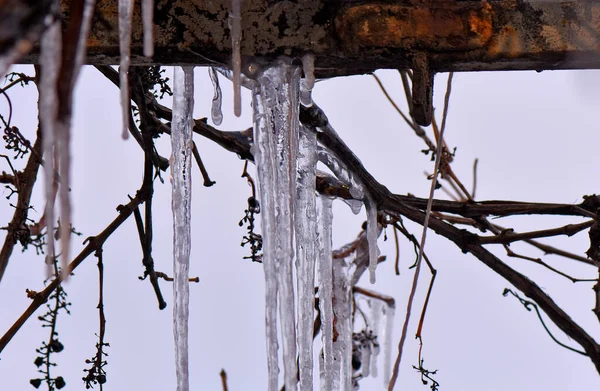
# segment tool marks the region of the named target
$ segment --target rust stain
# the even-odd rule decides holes
[[[493,57],[501,55],[508,58],[515,58],[523,54],[525,50],[523,41],[518,29],[511,25],[506,25],[500,30],[488,46],[488,54]],[[527,50],[531,51],[533,48],[531,47]]]
[[[482,3],[482,9],[478,12],[474,11],[470,11],[469,16],[469,25],[470,33],[475,37],[471,39],[473,45],[482,46],[490,40],[493,34],[493,29],[492,18],[493,14],[491,5],[487,1]]]
[[[431,7],[372,4],[364,4],[345,9],[337,17],[335,23],[337,33],[343,44],[356,49],[363,47],[379,47],[413,49],[417,47],[437,51],[478,49],[485,46],[493,34],[493,11],[487,0],[480,3],[439,3]]]

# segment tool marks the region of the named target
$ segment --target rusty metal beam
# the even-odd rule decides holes
[[[257,69],[268,60],[283,55],[297,58],[308,52],[316,55],[316,75],[324,77],[358,74],[384,68],[412,68],[421,84],[415,92],[415,112],[418,122],[425,125],[429,122],[432,85],[427,85],[437,71],[589,69],[600,69],[600,0],[403,0],[244,0],[242,6],[242,56],[245,70]],[[147,58],[142,55],[142,27],[139,4],[135,8],[132,55],[132,64],[164,64],[228,65],[231,57],[231,40],[228,20],[231,0],[156,0],[154,27],[156,48],[154,58]],[[91,35],[88,41],[88,64],[118,64],[118,0],[98,0]],[[25,0],[0,0],[0,15],[5,26],[11,26],[8,4],[15,3],[27,6],[33,2]],[[6,51],[2,33],[10,35],[14,30],[0,27],[0,54]],[[63,0],[62,13],[67,17],[72,0]],[[20,61],[36,62],[35,50]],[[33,12],[39,25],[41,12]]]
[[[411,68],[416,54],[426,54],[429,66],[434,72],[451,71],[600,68],[600,2],[596,0],[573,0],[569,1],[547,0],[398,0],[394,1],[340,0],[244,0],[242,7],[242,51],[246,62],[259,64],[265,59],[281,55],[298,56],[310,51],[316,55],[317,71],[323,75],[351,75],[382,68]],[[133,41],[133,63],[190,64],[229,63],[231,46],[228,23],[229,0],[157,0],[155,14],[156,55],[151,60],[142,56],[142,34],[139,4],[135,6]],[[94,64],[118,64],[118,39],[117,0],[98,0],[91,34],[88,44],[88,62]],[[68,14],[70,0],[63,0],[63,14]],[[23,58],[24,62],[36,62],[34,54]],[[0,0],[0,12],[3,6],[8,0]]]

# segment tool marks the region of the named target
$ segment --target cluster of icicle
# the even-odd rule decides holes
[[[264,68],[257,76],[253,86],[253,100],[254,142],[252,150],[257,168],[262,216],[263,244],[263,263],[265,278],[265,312],[268,377],[268,391],[278,390],[279,354],[278,325],[280,329],[282,353],[284,389],[308,391],[313,389],[313,335],[315,288],[315,273],[318,277],[318,294],[321,317],[322,349],[320,356],[320,390],[353,390],[357,388],[356,377],[376,374],[375,365],[378,349],[363,348],[361,372],[356,372],[352,365],[353,347],[353,287],[364,270],[368,267],[374,283],[378,253],[377,240],[379,232],[376,207],[367,192],[335,154],[317,144],[316,131],[299,123],[300,102],[306,106],[312,105],[311,91],[314,84],[314,56],[308,55],[303,58],[303,70],[288,59],[281,59]],[[367,212],[367,228],[351,249],[332,250],[332,198],[316,193],[316,173],[318,160],[322,162],[342,181],[348,185],[354,198],[365,204]],[[372,319],[369,329],[379,336],[379,341],[390,339],[394,308],[376,304],[372,298]],[[382,316],[386,316],[386,331],[379,330]],[[384,368],[384,384],[389,378],[389,370]],[[353,202],[353,209],[357,214],[361,207]],[[390,349],[388,343],[383,356],[389,356]],[[389,358],[385,361],[385,367],[389,368]],[[297,291],[294,293],[294,274]]]
[[[375,282],[375,271],[378,256],[377,239],[379,232],[376,206],[369,195],[335,155],[317,144],[315,131],[299,124],[299,105],[312,106],[311,91],[314,85],[314,55],[305,55],[302,60],[302,69],[285,59],[269,65],[250,83],[253,89],[254,154],[257,167],[262,215],[265,283],[268,391],[278,390],[279,358],[278,323],[280,327],[285,386],[288,391],[313,389],[313,338],[315,275],[318,274],[318,292],[321,317],[322,349],[320,356],[321,390],[355,390],[356,377],[376,376],[378,348],[353,343],[353,286],[368,264],[371,283]],[[171,173],[174,240],[174,329],[177,384],[177,391],[189,391],[188,364],[188,334],[189,296],[188,275],[191,244],[190,232],[191,188],[191,132],[193,121],[193,67],[178,68],[174,70]],[[347,202],[357,214],[363,202],[367,213],[367,229],[359,238],[353,251],[332,251],[332,198],[316,194],[316,167],[318,160],[326,165],[340,180],[348,185],[355,200]],[[119,0],[119,26],[121,57],[120,76],[123,113],[123,137],[127,136],[130,115],[127,76],[130,60],[132,0]],[[376,299],[370,299],[371,320],[368,328],[384,343],[384,385],[389,380],[391,332],[394,308]],[[234,113],[239,116],[241,112],[240,88],[242,84],[240,44],[241,40],[241,0],[232,0],[230,23],[232,34],[232,72],[228,73],[234,84]],[[144,54],[152,57],[152,1],[144,0],[142,4],[144,31]],[[223,117],[221,109],[222,96],[215,68],[209,70],[215,93],[211,113],[214,124],[220,125]],[[361,364],[360,372],[352,368],[352,356],[358,352]]]

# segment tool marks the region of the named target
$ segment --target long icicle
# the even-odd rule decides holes
[[[296,252],[296,261],[298,296],[298,348],[300,387],[301,391],[313,391],[313,333],[314,311],[314,282],[316,251],[315,247],[316,227],[316,170],[317,156],[316,152],[317,146],[316,133],[301,125],[300,129],[299,150],[297,164],[297,180],[296,201],[294,206],[295,212]]]
[[[319,305],[321,317],[322,353],[322,359],[320,373],[321,390],[325,391],[329,391],[333,390],[333,380],[334,376],[333,359],[333,317],[332,294],[333,290],[332,251],[332,200],[328,197],[324,195],[319,196],[320,202],[317,209],[318,234],[317,237],[319,264]],[[337,375],[339,378],[339,371]]]
[[[172,185],[173,235],[174,307],[173,311],[177,391],[189,391],[188,350],[189,287],[189,260],[191,248],[191,168],[193,160],[192,149],[193,98],[194,88],[193,67],[174,67],[174,73],[172,135],[171,133],[172,153],[171,177]]]
[[[272,278],[272,274],[266,274],[273,266],[276,270],[277,286],[282,333],[284,380],[286,391],[296,391],[297,381],[295,305],[293,282],[293,271],[294,203],[296,191],[296,161],[298,152],[299,122],[299,83],[300,69],[281,60],[266,68],[258,78],[259,87],[254,96],[255,118],[255,132],[268,135],[257,134],[258,139],[265,138],[269,144],[267,150],[270,159],[261,158],[271,163],[272,171],[259,168],[259,182],[263,181],[260,189],[276,193],[269,195],[263,194],[261,201],[266,207],[275,211],[273,225],[263,226],[264,240],[267,246],[265,252],[270,251],[274,258],[275,265],[265,265],[265,278]],[[270,341],[272,329],[267,323],[267,343],[272,345]],[[267,316],[271,315],[269,305],[267,301]],[[266,280],[267,289],[273,281]],[[272,351],[272,347],[268,346],[268,350]],[[269,205],[270,199],[274,201]]]
[[[56,181],[54,152],[56,125],[58,110],[58,95],[56,89],[61,60],[62,46],[62,32],[59,20],[55,20],[47,29],[41,40],[40,60],[41,74],[39,108],[39,114],[43,139],[43,155],[45,159],[45,194],[46,198],[45,219],[47,234],[47,248],[46,261],[48,278],[52,273],[52,265],[55,256],[54,237],[54,213]],[[60,10],[60,3],[56,0],[53,5],[55,11]]]
[[[277,322],[277,297],[278,293],[276,268],[275,243],[271,238],[275,231],[275,200],[277,195],[273,183],[275,179],[274,167],[274,158],[271,147],[272,139],[272,124],[268,118],[268,108],[262,98],[260,85],[253,92],[253,103],[254,143],[252,152],[256,163],[258,177],[261,211],[261,220],[263,236],[263,267],[265,278],[265,322],[268,382],[267,391],[278,391],[278,376],[279,372],[278,355]]]
[[[130,104],[128,80],[128,72],[130,64],[130,51],[132,27],[133,0],[119,0],[119,17],[119,36],[120,58],[119,74],[120,86],[120,98],[122,109],[122,139],[128,139],[128,130],[130,111]]]
[[[55,148],[58,164],[58,172],[60,180],[58,195],[60,206],[60,225],[59,236],[61,240],[61,265],[63,272],[63,279],[68,279],[66,272],[70,257],[71,216],[70,179],[71,160],[70,151],[70,137],[72,114],[73,91],[86,54],[86,44],[95,7],[95,0],[85,0],[82,5],[80,25],[72,28],[78,30],[76,44],[74,53],[70,52],[65,56],[65,48],[63,48],[63,62],[61,66],[57,88],[59,98],[57,120],[54,131],[55,135]],[[71,27],[71,20],[67,32]]]

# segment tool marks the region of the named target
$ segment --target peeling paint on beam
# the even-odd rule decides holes
[[[540,70],[600,68],[600,2],[593,0],[560,1],[556,0],[394,0],[369,1],[365,0],[299,0],[295,1],[245,0],[242,6],[242,53],[246,62],[260,63],[260,59],[274,58],[280,55],[299,56],[309,51],[316,55],[317,73],[321,76],[332,76],[358,74],[382,68],[410,68],[416,55],[426,54],[431,71],[521,70],[526,69]],[[228,23],[230,0],[157,0],[155,12],[156,54],[151,60],[142,56],[142,27],[139,3],[134,13],[133,64],[190,64],[204,65],[229,62],[231,46]],[[98,0],[92,33],[88,43],[88,62],[96,64],[118,64],[117,0]],[[36,59],[34,54],[25,60],[31,62]],[[63,12],[68,14],[68,6],[64,5]]]

